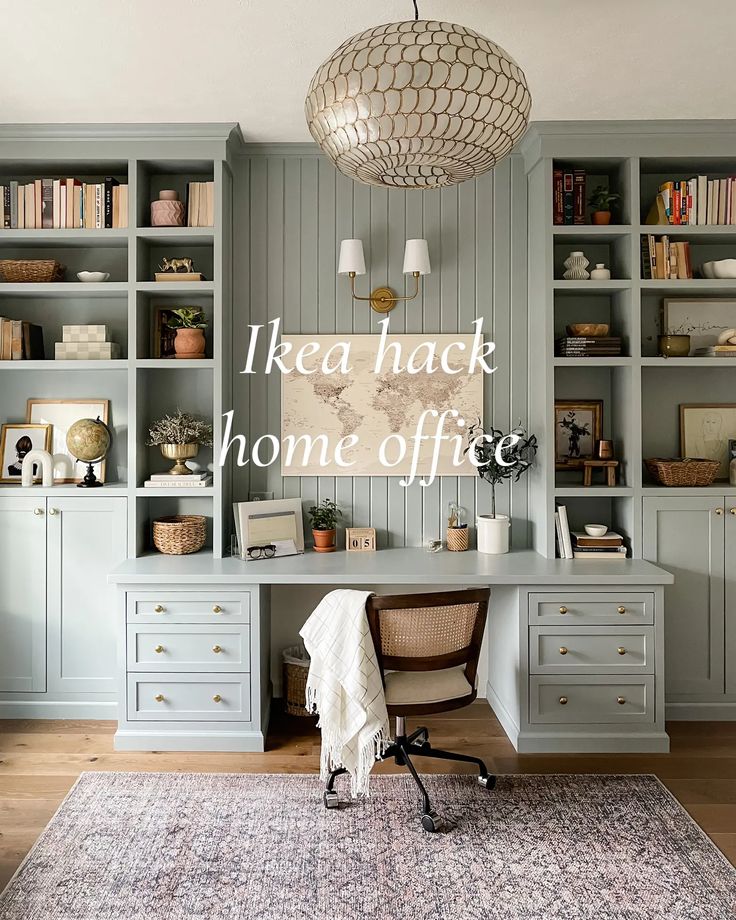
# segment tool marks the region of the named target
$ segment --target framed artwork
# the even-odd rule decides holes
[[[736,438],[736,403],[732,404],[680,404],[680,455],[684,457],[718,460],[720,464],[716,477],[719,480],[728,480],[730,455],[729,450],[729,441]]]
[[[596,442],[602,438],[602,414],[603,404],[602,400],[556,400],[554,409],[555,447],[555,466],[557,470],[574,469],[581,469],[583,460],[593,459]]]
[[[168,321],[173,315],[173,309],[168,307],[154,307],[152,315],[151,352],[151,358],[175,358],[174,342],[176,337],[176,330],[168,327]]]
[[[25,456],[32,450],[38,449],[49,451],[51,447],[51,426],[47,424],[17,424],[10,423],[2,425],[0,433],[0,456],[2,460],[2,465],[0,469],[0,483],[21,483],[22,462]],[[40,469],[34,464],[33,476],[35,480],[40,479]]]
[[[721,332],[731,328],[736,328],[736,300],[705,298],[677,298],[664,300],[662,310],[662,334],[685,334],[690,336],[690,354],[694,354],[696,349],[708,347],[716,345]]]
[[[237,536],[242,558],[248,559],[249,548],[275,544],[283,545],[288,541],[293,543],[297,553],[304,553],[304,535],[301,498],[234,503],[233,507]]]
[[[62,483],[75,483],[80,482],[85,469],[77,470],[77,461],[69,452],[66,445],[66,435],[72,424],[82,418],[100,418],[105,424],[109,424],[109,400],[89,397],[85,399],[50,399],[30,398],[27,403],[27,422],[37,424],[50,425],[52,433],[50,450],[55,460],[55,481]],[[105,482],[105,460],[93,465],[95,474],[100,481]]]

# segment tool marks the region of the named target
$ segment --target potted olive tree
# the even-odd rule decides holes
[[[333,552],[336,548],[336,527],[338,518],[342,517],[342,513],[334,501],[326,497],[319,506],[312,506],[308,512],[311,522],[314,541],[314,551],[319,552]]]
[[[471,453],[471,461],[476,466],[479,477],[491,485],[491,514],[477,514],[477,547],[479,552],[491,554],[507,553],[509,549],[510,518],[506,515],[496,513],[495,487],[505,480],[517,481],[532,465],[537,449],[536,435],[528,435],[520,425],[506,434],[492,427],[487,433],[479,422],[468,429],[468,447],[465,451]]]
[[[611,223],[612,215],[612,207],[621,197],[619,194],[611,192],[609,186],[599,185],[593,191],[589,197],[588,203],[592,210],[592,223],[596,225],[606,225]]]
[[[203,312],[197,308],[191,307],[182,307],[171,311],[171,315],[166,324],[169,328],[177,330],[174,345],[176,359],[200,359],[205,357],[205,338],[204,331],[207,326]]]
[[[148,446],[159,446],[164,458],[176,461],[174,466],[168,472],[172,475],[191,475],[192,471],[184,462],[197,456],[200,446],[211,446],[213,442],[213,432],[212,425],[187,413],[178,408],[176,414],[164,416],[153,424],[149,430]]]

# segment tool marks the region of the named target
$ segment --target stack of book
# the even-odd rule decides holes
[[[28,322],[0,317],[0,360],[44,360],[44,351],[43,330],[41,326]]]
[[[585,211],[586,197],[585,193],[586,181],[585,170],[572,168],[555,168],[553,174],[553,224],[558,225],[580,225],[585,224]]]
[[[736,225],[736,177],[710,179],[706,176],[698,176],[687,180],[675,180],[664,182],[659,186],[658,193],[645,223],[652,224],[690,225]]]
[[[622,349],[621,338],[608,336],[602,337],[578,336],[567,336],[556,340],[557,355],[563,357],[590,357],[617,356],[621,355]]]
[[[626,558],[627,552],[621,535],[609,530],[604,536],[594,537],[582,532],[572,532],[573,559],[585,559],[595,561],[612,560]]]
[[[693,356],[728,358],[736,358],[736,345],[715,345],[695,348],[693,352]]]
[[[642,278],[648,280],[693,279],[689,242],[672,242],[666,234],[658,240],[654,235],[649,234],[641,237],[642,263]]]
[[[27,183],[12,181],[0,188],[0,227],[4,229],[84,229],[127,228],[128,202],[128,186],[120,184],[114,177],[109,176],[99,183],[83,183],[76,178],[56,179],[37,179]]]
[[[187,196],[187,227],[214,227],[214,181],[188,183]]]
[[[159,488],[204,488],[212,485],[212,476],[207,471],[195,472],[188,475],[173,475],[169,473],[156,474],[152,474],[148,480],[144,482],[144,487]]]

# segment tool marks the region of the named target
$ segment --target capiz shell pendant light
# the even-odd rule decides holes
[[[346,176],[372,186],[424,189],[452,185],[486,172],[508,154],[527,128],[531,99],[523,71],[503,49],[473,30],[462,26],[417,18],[413,21],[385,24],[347,39],[318,70],[311,81],[305,105],[309,130],[320,147]]]

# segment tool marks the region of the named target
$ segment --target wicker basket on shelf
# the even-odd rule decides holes
[[[165,554],[180,555],[194,553],[200,550],[204,546],[206,539],[206,517],[201,515],[174,515],[153,520],[153,542],[156,549]]]
[[[6,283],[45,283],[62,281],[66,270],[65,266],[55,260],[31,259],[22,260],[12,259],[2,259],[0,263],[0,274]]]
[[[283,650],[282,654],[283,670],[283,694],[285,706],[285,712],[290,715],[302,717],[314,717],[306,708],[306,689],[310,660],[303,646],[293,646]]]
[[[719,461],[697,458],[649,458],[644,461],[649,472],[661,485],[669,487],[681,487],[708,486],[712,484],[720,465]]]

